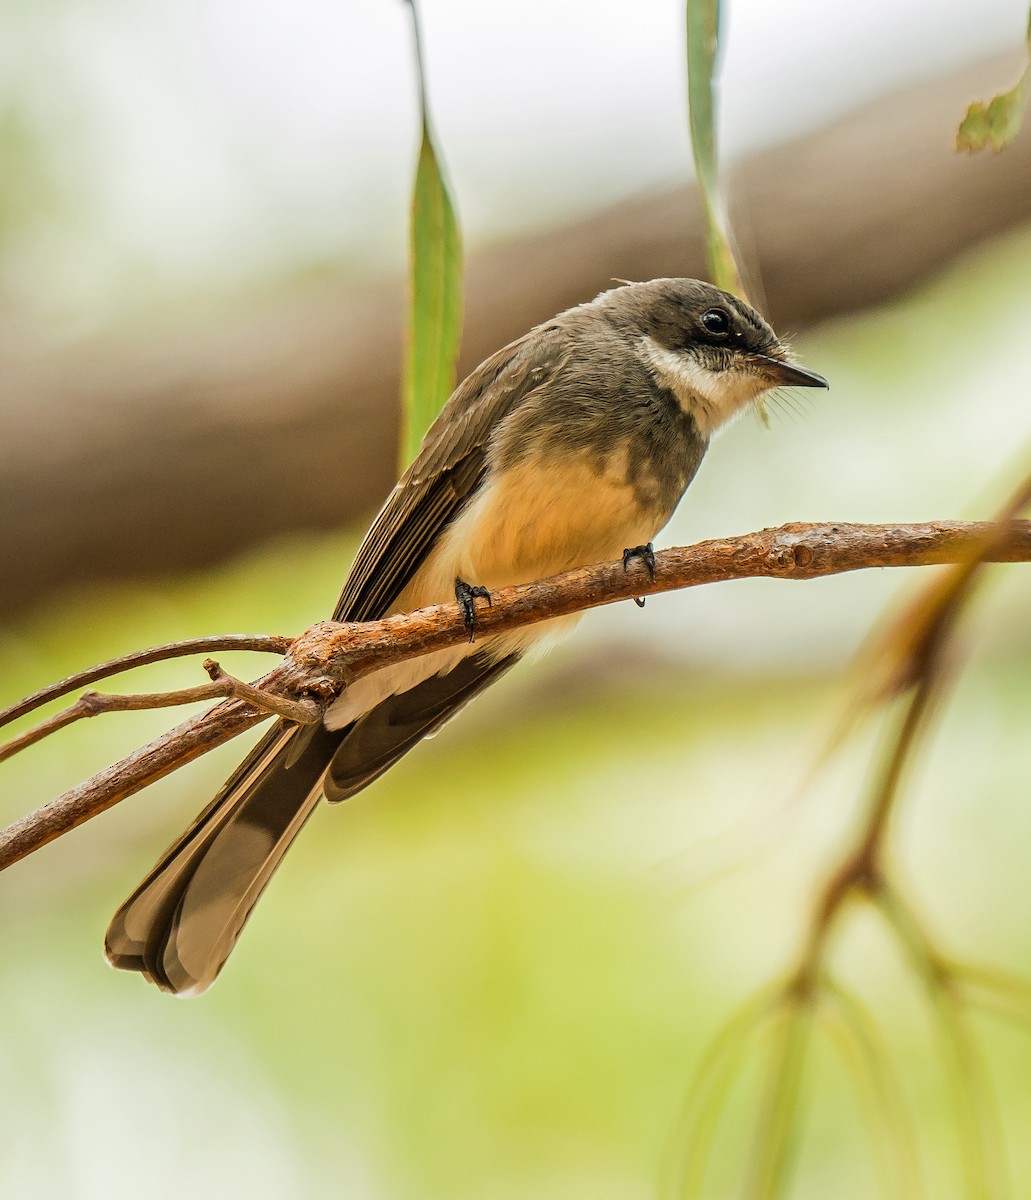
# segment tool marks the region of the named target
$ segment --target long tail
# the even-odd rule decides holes
[[[496,662],[480,654],[471,656],[446,675],[431,677],[407,692],[392,696],[345,729],[308,731],[280,723],[262,739],[195,822],[164,854],[160,861],[117,912],[106,934],[105,953],[113,967],[138,971],[163,990],[182,995],[200,994],[214,982],[268,881],[324,793],[331,801],[343,800],[365,788],[423,738],[435,732],[465,704],[518,661],[515,655]]]

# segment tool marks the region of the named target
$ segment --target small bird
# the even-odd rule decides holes
[[[653,570],[652,540],[670,518],[716,432],[767,390],[782,386],[827,387],[824,377],[794,365],[767,322],[744,301],[698,280],[669,278],[618,286],[545,322],[487,359],[458,386],[427,433],[417,457],[392,491],[358,550],[333,616],[338,621],[368,621],[458,599],[470,632],[470,643],[383,668],[351,684],[328,707],[320,727],[302,727],[281,721],[265,735],[190,828],[169,849],[115,916],[106,935],[106,958],[117,968],[138,971],[164,991],[199,995],[214,982],[271,875],[322,797],[333,803],[356,795],[537,645],[577,619],[569,616],[474,642],[475,602],[495,590],[604,560],[641,558]]]

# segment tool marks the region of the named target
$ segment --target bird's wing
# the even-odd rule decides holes
[[[295,727],[280,721],[256,746],[193,826],[170,849],[114,917],[105,942],[108,959],[116,967],[140,971],[164,989],[179,993],[202,992],[217,976],[271,874],[317,803],[328,763],[327,791],[336,800],[359,790],[511,665],[515,657],[496,662],[476,654],[447,677],[430,679],[401,697],[392,697],[343,731]],[[458,388],[427,435],[420,454],[393,491],[362,544],[334,614],[337,619],[370,620],[385,615],[438,536],[457,513],[484,474],[490,431],[511,409],[554,374],[564,359],[564,338],[551,326],[535,331],[492,356]]]
[[[566,343],[559,325],[549,325],[532,331],[490,357],[458,387],[428,432],[420,453],[393,490],[361,544],[334,613],[334,619],[350,621],[374,620],[386,615],[443,530],[451,523],[484,476],[490,431],[523,399],[549,381],[560,368],[566,356]]]

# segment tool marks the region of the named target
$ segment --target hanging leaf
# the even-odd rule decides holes
[[[1029,84],[1031,80],[1031,60],[1020,78],[1014,88],[996,95],[986,104],[982,101],[976,101],[970,104],[956,134],[956,150],[973,153],[990,146],[996,153],[1012,142],[1020,131],[1026,107]],[[1031,15],[1029,15],[1027,34],[1028,52],[1031,59]]]
[[[420,30],[414,0],[408,0],[412,11],[422,124],[421,142],[411,204],[409,243],[409,306],[403,382],[403,432],[400,451],[402,469],[415,457],[424,435],[453,389],[461,337],[463,305],[463,251],[460,231],[434,139],[427,105]]]
[[[986,106],[981,100],[971,103],[957,131],[956,140],[956,149],[972,153],[990,146],[995,151],[999,151],[1014,140],[1021,127],[1025,111],[1030,69],[1026,69],[1020,80],[1010,91],[997,94]]]
[[[708,265],[712,281],[723,289],[743,297],[745,293],[728,235],[728,229],[719,184],[715,121],[716,97],[716,76],[719,48],[720,0],[687,0],[686,15],[689,117],[693,156],[705,221]]]
[[[716,77],[719,49],[720,0],[687,0],[686,14],[689,118],[693,156],[701,200],[706,234],[706,251],[710,277],[717,286],[744,299],[748,299],[732,247],[719,183],[716,135]],[[768,412],[760,397],[755,403],[755,410],[764,425],[769,426]]]

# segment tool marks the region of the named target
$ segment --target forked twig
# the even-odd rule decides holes
[[[183,648],[286,650],[283,661],[257,682],[247,702],[236,680],[225,692],[228,698],[209,711],[193,717],[0,833],[0,870],[135,792],[266,719],[271,708],[293,720],[312,720],[317,706],[358,678],[383,667],[467,641],[468,633],[457,605],[448,604],[361,624],[319,623],[293,641],[283,638],[235,638],[205,639],[142,651],[78,674],[7,710],[8,719],[82,685],[144,663],[191,652]],[[867,568],[964,563],[974,554],[999,562],[1031,561],[1031,521],[942,522],[902,525],[793,524],[746,535],[665,550],[656,554],[653,579],[643,563],[615,561],[572,570],[546,580],[492,592],[493,605],[477,614],[477,635],[483,638],[605,604],[703,584],[742,578],[809,579]],[[40,733],[21,743],[20,749],[46,735]],[[59,719],[47,733],[68,723]]]

